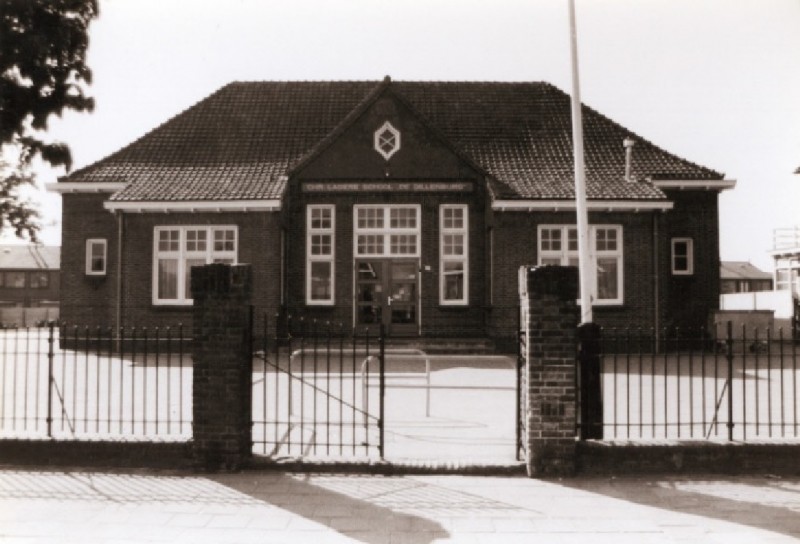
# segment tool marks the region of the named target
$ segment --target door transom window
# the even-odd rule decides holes
[[[418,257],[420,253],[420,205],[360,205],[354,207],[354,241],[355,255],[361,257],[387,257],[391,256],[410,257]]]

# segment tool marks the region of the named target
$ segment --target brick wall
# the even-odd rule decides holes
[[[483,196],[478,190],[476,194],[465,195],[459,194],[422,195],[417,194],[353,195],[314,195],[313,198],[300,194],[287,212],[287,295],[288,309],[292,314],[343,324],[347,329],[353,325],[354,283],[353,232],[353,205],[358,204],[421,204],[421,257],[409,259],[419,263],[419,286],[421,297],[421,336],[484,336],[484,310],[486,302],[485,279],[485,250]],[[469,204],[469,307],[447,307],[439,304],[439,205],[450,203]],[[306,306],[306,208],[307,204],[336,204],[335,263],[335,306]]]
[[[718,193],[711,191],[674,191],[667,194],[675,203],[674,209],[665,217],[663,232],[663,241],[665,313],[664,328],[673,326],[698,329],[706,325],[711,311],[719,308],[720,274],[718,214]],[[673,237],[692,238],[694,245],[694,274],[687,276],[676,276],[671,274],[671,241]]]
[[[234,225],[238,227],[238,263],[253,264],[254,289],[253,300],[257,312],[276,313],[280,308],[281,264],[280,247],[281,225],[280,212],[236,212],[232,213],[158,213],[124,214],[122,312],[124,326],[174,326],[181,322],[190,328],[192,316],[191,306],[156,306],[152,304],[154,228],[158,226],[179,225]],[[108,194],[64,194],[62,241],[62,290],[61,317],[69,323],[90,327],[116,325],[117,299],[117,218],[102,207]],[[86,238],[105,238],[108,242],[108,273],[101,277],[86,276],[84,272],[85,242]]]
[[[521,265],[538,262],[537,230],[539,225],[570,225],[575,223],[575,212],[495,212],[493,218],[493,255],[494,269],[492,291],[493,306],[489,327],[492,335],[499,337],[514,333],[517,321],[517,287],[514,280]],[[624,300],[622,305],[604,306],[594,306],[595,322],[605,327],[644,326],[654,322],[655,298],[653,285],[654,269],[654,250],[652,240],[653,213],[591,213],[589,219],[591,224],[623,225]]]
[[[61,319],[69,323],[84,326],[108,326],[114,322],[114,306],[116,298],[116,260],[117,220],[114,215],[103,208],[103,202],[109,197],[108,193],[86,194],[68,194],[63,194],[62,219],[61,275]],[[107,240],[107,274],[103,276],[85,276],[85,241],[89,238],[103,238]]]
[[[252,267],[247,265],[232,266],[218,263],[192,268],[193,322],[192,356],[193,360],[193,456],[197,466],[211,470],[223,469],[234,470],[242,466],[252,454],[252,348],[251,344],[252,318],[250,305],[252,301]]]
[[[523,325],[527,339],[525,358],[526,407],[525,411],[526,427],[526,463],[529,476],[574,473],[576,457],[575,441],[577,395],[575,386],[576,366],[576,330],[578,322],[578,309],[575,301],[578,295],[578,276],[576,268],[545,266],[528,268],[523,267],[520,276],[520,295],[527,300],[527,318]]]
[[[488,302],[486,290],[486,235],[485,218],[486,194],[481,175],[433,132],[401,101],[389,92],[380,97],[331,143],[292,176],[286,213],[288,259],[287,270],[288,306],[290,313],[324,321],[341,322],[346,327],[353,326],[354,286],[353,239],[353,205],[358,204],[421,204],[421,253],[420,257],[421,335],[442,337],[485,336],[485,310]],[[439,305],[439,204],[464,203],[469,205],[469,304],[466,308]],[[335,303],[333,307],[305,305],[306,209],[307,204],[336,204],[336,244]],[[307,194],[301,191],[303,181],[329,181],[333,180],[368,181],[390,184],[402,181],[471,181],[474,189],[468,193],[404,193],[390,192]],[[373,133],[387,120],[401,132],[401,149],[387,161],[373,149]]]

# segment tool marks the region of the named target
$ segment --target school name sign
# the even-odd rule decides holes
[[[301,190],[306,193],[340,193],[363,192],[458,192],[464,193],[472,192],[473,188],[472,182],[304,182]]]

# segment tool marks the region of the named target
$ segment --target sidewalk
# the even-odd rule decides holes
[[[416,543],[446,542],[551,543],[605,542],[643,544],[673,542],[752,543],[800,542],[800,477],[683,478],[673,477],[581,478],[549,482],[521,477],[313,475],[270,472],[206,475],[183,473],[19,470],[0,468],[0,543],[127,543],[162,542],[199,544],[311,542]]]

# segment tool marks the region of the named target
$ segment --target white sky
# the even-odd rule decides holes
[[[547,81],[568,92],[571,88],[566,0],[102,0],[100,18],[92,23],[89,62],[96,78],[89,91],[98,104],[93,114],[69,114],[51,124],[51,134],[70,143],[77,169],[114,152],[232,80],[377,80],[388,74],[395,80]],[[792,174],[800,165],[800,0],[577,0],[581,90],[583,102],[672,153],[724,173],[739,184],[720,197],[721,259],[748,260],[771,271],[772,228],[800,225],[800,176]],[[60,244],[60,197],[40,193],[48,225],[43,238],[48,243]],[[40,177],[43,182],[54,181],[63,171],[45,171]]]

